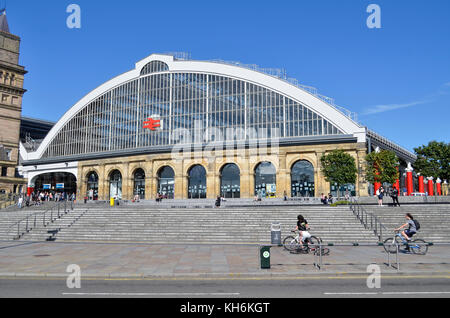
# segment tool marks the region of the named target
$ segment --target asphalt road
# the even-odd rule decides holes
[[[259,299],[270,298],[360,298],[384,297],[382,298],[409,297],[414,298],[421,297],[450,298],[450,275],[434,276],[410,276],[400,275],[381,278],[381,289],[368,289],[367,284],[367,276],[352,277],[348,276],[334,277],[321,276],[313,278],[291,277],[272,279],[263,278],[245,279],[166,279],[85,279],[81,281],[81,288],[68,289],[65,278],[50,278],[46,279],[38,278],[0,278],[0,298],[18,297],[23,298],[181,298],[189,299],[202,298],[224,298],[228,299],[241,298]]]

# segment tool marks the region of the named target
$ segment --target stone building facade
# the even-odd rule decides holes
[[[27,72],[25,71],[24,67],[19,65],[20,43],[20,38],[10,33],[5,12],[0,17],[0,128],[0,165],[1,169],[0,180],[0,192],[5,193],[18,193],[22,187],[26,186],[26,181],[16,174],[16,168],[18,164],[19,154],[19,140],[22,106],[22,100],[23,94],[27,91],[23,89],[24,83],[24,76]]]
[[[145,173],[145,199],[155,199],[160,190],[159,183],[159,173],[163,167],[171,167],[174,172],[174,199],[188,199],[189,170],[194,166],[199,165],[206,169],[206,180],[207,198],[212,199],[223,194],[221,190],[221,171],[226,164],[235,164],[240,170],[240,198],[253,198],[255,194],[255,168],[262,162],[269,162],[274,165],[276,172],[276,197],[282,198],[285,193],[289,198],[293,196],[291,189],[291,179],[292,167],[296,162],[305,161],[311,163],[314,169],[314,180],[315,188],[312,197],[318,197],[323,193],[327,195],[330,191],[330,184],[326,182],[321,170],[320,160],[322,156],[335,149],[341,149],[355,158],[360,173],[356,185],[356,194],[361,195],[367,193],[367,183],[364,178],[364,163],[367,150],[365,144],[351,143],[344,144],[299,146],[281,147],[274,151],[270,149],[263,151],[265,155],[256,154],[250,149],[246,149],[244,153],[235,151],[230,155],[225,155],[221,152],[214,152],[212,157],[202,158],[203,155],[194,153],[175,161],[170,154],[147,155],[78,162],[78,194],[84,196],[89,190],[88,178],[92,172],[98,175],[98,200],[110,200],[110,177],[113,171],[119,171],[122,177],[122,198],[130,200],[136,195],[135,174],[138,169],[142,169]]]

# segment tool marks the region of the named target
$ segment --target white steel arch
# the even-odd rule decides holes
[[[101,85],[89,93],[67,111],[49,133],[39,147],[36,152],[25,154],[27,160],[37,160],[41,158],[47,148],[55,137],[69,121],[92,101],[115,88],[140,77],[141,71],[145,66],[154,61],[159,61],[167,64],[169,68],[169,73],[198,73],[228,77],[257,85],[280,94],[297,102],[304,105],[325,119],[340,130],[347,135],[353,135],[360,142],[366,142],[366,129],[355,122],[331,105],[314,95],[279,78],[256,71],[236,66],[221,63],[204,61],[176,60],[173,56],[169,55],[154,54],[136,63],[135,69],[120,75]]]

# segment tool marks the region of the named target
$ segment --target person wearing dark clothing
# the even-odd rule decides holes
[[[215,203],[215,205],[218,209],[221,205],[221,198],[222,197],[218,196]]]
[[[311,236],[309,232],[308,233],[309,227],[307,220],[301,215],[298,215],[298,218],[296,231],[299,231],[300,237],[300,242],[304,242],[307,239],[311,238]]]
[[[377,191],[378,200],[378,204],[379,206],[383,206],[383,200],[385,193],[385,191],[383,187],[379,187],[381,188]]]
[[[400,204],[398,199],[399,197],[399,192],[397,188],[394,188],[392,192],[392,196],[393,202],[394,207],[398,205],[400,208]]]

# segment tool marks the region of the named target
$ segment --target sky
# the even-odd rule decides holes
[[[187,52],[196,60],[220,59],[258,65],[265,68],[283,68],[293,78],[305,85],[316,87],[321,94],[334,98],[336,104],[357,113],[360,123],[411,151],[433,140],[450,142],[450,1],[446,0],[313,0],[241,0],[211,1],[201,0],[179,1],[130,0],[126,1],[107,0],[0,0],[6,4],[10,32],[22,37],[20,63],[28,71],[24,85],[27,90],[23,100],[23,116],[56,121],[78,101],[95,88],[116,76],[133,69],[136,62],[154,53]],[[67,25],[67,8],[72,3],[81,7],[81,29],[70,29]],[[368,28],[367,21],[373,12],[366,12],[369,4],[377,4],[380,9],[381,28]]]

